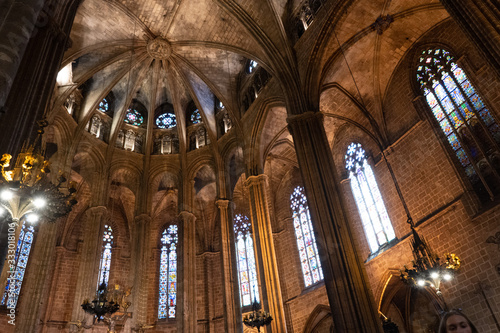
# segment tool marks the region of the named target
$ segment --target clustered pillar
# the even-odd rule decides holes
[[[229,217],[228,210],[230,200],[220,199],[215,202],[219,209],[221,228],[221,239],[222,257],[223,279],[224,302],[225,310],[225,332],[232,333],[241,331],[241,316],[237,316],[236,293],[238,287],[235,282],[236,277],[235,276],[236,269],[233,263],[232,256],[234,245],[234,240],[232,236],[232,223]]]
[[[179,271],[179,281],[183,282],[179,284],[177,310],[179,321],[179,332],[192,333],[196,332],[197,325],[196,306],[196,230],[195,226],[196,216],[190,212],[186,211],[182,211],[179,216],[180,218],[179,230],[180,252],[179,261],[183,267]]]
[[[247,177],[246,184],[250,194],[250,204],[253,234],[256,245],[258,274],[261,279],[261,288],[263,291],[263,297],[264,309],[271,313],[274,319],[271,323],[270,327],[272,333],[282,332],[286,332],[286,325],[284,313],[284,309],[279,276],[277,262],[272,234],[270,215],[268,206],[267,187],[267,176],[263,174],[260,175]]]
[[[362,265],[356,254],[351,233],[344,217],[335,179],[335,170],[323,123],[323,117],[321,113],[308,112],[288,118],[289,130],[293,136],[295,148],[306,191],[311,214],[317,234],[317,241],[330,305],[335,328],[339,332],[362,333],[370,333],[381,332],[380,322],[376,314],[374,304]]]

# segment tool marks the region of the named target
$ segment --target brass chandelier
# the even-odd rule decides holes
[[[269,325],[273,319],[269,312],[266,312],[261,309],[261,305],[255,299],[252,305],[252,312],[244,316],[243,321],[245,325],[253,328],[256,327],[259,333],[261,327]]]
[[[76,188],[68,186],[66,178],[62,175],[57,178],[57,185],[53,183],[48,175],[50,171],[49,162],[45,159],[43,150],[41,148],[41,137],[44,132],[43,128],[48,125],[46,121],[39,121],[40,128],[34,143],[30,146],[25,145],[17,157],[14,167],[8,171],[13,157],[9,154],[3,154],[0,160],[0,216],[8,212],[12,221],[18,221],[22,218],[31,223],[37,222],[41,218],[47,221],[52,222],[59,218],[68,214],[76,203],[75,196]]]
[[[92,315],[94,315],[98,322],[104,319],[106,315],[111,315],[119,310],[120,304],[114,300],[108,301],[107,296],[108,292],[106,283],[102,283],[99,287],[96,292],[96,297],[90,302],[86,298],[81,306],[84,311]]]
[[[410,224],[413,238],[411,242],[411,246],[414,259],[412,262],[413,267],[409,268],[404,265],[404,270],[400,270],[400,276],[403,281],[408,284],[421,287],[429,286],[435,289],[438,296],[441,296],[440,286],[442,281],[450,281],[454,276],[456,271],[460,266],[460,259],[453,253],[444,254],[443,259],[435,254],[424,238],[419,235],[415,229],[413,221],[409,218],[408,223]]]

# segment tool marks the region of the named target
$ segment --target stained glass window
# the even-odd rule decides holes
[[[177,279],[177,253],[178,233],[178,229],[177,225],[171,225],[163,231],[162,236],[160,240],[162,245],[161,249],[160,266],[159,291],[158,319],[175,318],[176,314],[176,301]]]
[[[249,60],[247,66],[246,71],[247,69],[247,73],[253,73],[256,68],[257,68],[258,64],[257,62],[253,60]]]
[[[190,117],[190,119],[193,124],[197,124],[201,122],[202,120],[200,113],[198,109],[197,109],[193,111]]]
[[[318,282],[323,280],[323,274],[312,224],[308,206],[307,199],[304,193],[304,188],[300,186],[297,186],[290,197],[293,221],[302,270],[305,286],[308,287]]]
[[[348,147],[345,157],[346,169],[348,170],[351,183],[351,187],[362,222],[365,233],[372,253],[376,252],[381,246],[395,238],[395,234],[388,215],[371,167],[368,163],[365,155],[365,151],[359,143],[351,143]]]
[[[259,303],[259,298],[258,283],[256,265],[253,241],[251,231],[251,223],[247,216],[241,214],[237,214],[234,219],[234,229],[236,245],[237,261],[241,306],[250,306],[255,300]]]
[[[109,281],[109,276],[110,272],[112,251],[113,239],[113,231],[110,225],[105,225],[102,238],[103,244],[102,242],[101,260],[100,258],[99,275],[97,289],[103,283],[108,285]]]
[[[162,129],[166,129],[175,127],[176,125],[176,117],[174,113],[173,113],[167,112],[169,113],[164,113],[157,117],[156,122],[157,127]]]
[[[466,174],[471,180],[473,184],[484,184],[481,188],[487,190],[491,197],[493,189],[492,181],[488,179],[488,175],[496,173],[493,160],[499,152],[497,147],[500,143],[500,128],[495,120],[472,85],[464,71],[456,62],[453,56],[446,50],[438,48],[425,50],[421,53],[417,67],[417,79],[428,105],[456,155]]]
[[[2,298],[1,305],[5,305],[9,309],[15,309],[20,293],[23,280],[27,266],[30,252],[34,236],[34,227],[23,222],[23,225],[20,233],[14,258],[15,264],[15,272],[9,276],[11,278],[7,282],[4,293]]]
[[[99,102],[98,109],[102,112],[108,112],[109,110],[109,103],[105,97],[100,103]]]
[[[142,125],[144,121],[144,118],[140,112],[136,110],[131,108],[132,109],[128,109],[127,113],[126,113],[124,121],[129,124],[133,125],[138,126]]]

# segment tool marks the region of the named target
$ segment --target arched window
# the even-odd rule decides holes
[[[305,196],[303,187],[297,186],[290,197],[293,221],[303,274],[305,286],[308,287],[322,280],[323,280],[323,274],[311,220],[306,196]]]
[[[250,60],[247,62],[246,71],[249,75],[250,74],[254,72],[258,65],[258,63],[257,62],[253,60]]]
[[[234,229],[236,246],[237,260],[241,306],[248,306],[252,304],[254,300],[259,301],[258,283],[254,250],[253,241],[251,233],[251,224],[247,216],[241,214],[237,214],[234,219]]]
[[[500,138],[500,128],[467,77],[462,68],[457,65],[454,59],[448,51],[438,48],[434,48],[422,51],[417,68],[417,79],[428,104],[465,172],[478,192],[493,197],[493,193],[498,191],[499,184],[500,158],[499,150]]]
[[[345,157],[346,169],[348,170],[351,187],[362,222],[365,233],[372,253],[376,252],[380,247],[395,238],[395,234],[373,173],[371,166],[369,165],[365,156],[365,152],[360,143],[351,143],[348,147]]]
[[[30,253],[34,238],[34,227],[23,222],[23,225],[19,237],[15,254],[15,273],[9,277],[12,279],[7,280],[5,291],[2,298],[1,305],[6,305],[7,308],[12,309],[16,307],[20,293],[23,280],[27,266]]]
[[[202,120],[201,115],[198,109],[195,109],[192,113],[190,117],[190,120],[192,124],[197,124],[201,122]]]
[[[102,238],[103,244],[102,242],[102,247],[100,263],[99,268],[99,274],[97,288],[102,284],[108,285],[110,272],[113,240],[113,231],[110,225],[105,225]]]
[[[175,318],[176,314],[177,267],[177,253],[178,233],[178,229],[177,225],[170,225],[168,228],[164,229],[160,240],[162,245],[161,249],[160,266],[159,289],[158,319],[172,318]]]
[[[143,124],[144,120],[144,118],[140,112],[136,110],[131,108],[132,109],[128,109],[127,113],[126,113],[124,121],[128,124],[136,126],[139,126]]]
[[[176,117],[174,113],[169,112],[161,114],[157,117],[156,122],[157,127],[163,129],[167,129],[172,128],[176,126]]]
[[[98,108],[98,110],[105,113],[109,111],[109,103],[107,99],[105,98],[99,103]]]

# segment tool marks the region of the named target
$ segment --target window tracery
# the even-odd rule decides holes
[[[457,63],[449,51],[441,48],[432,48],[423,51],[420,56],[417,67],[417,80],[433,115],[469,179],[480,196],[488,196],[492,198],[500,190],[500,148],[500,127],[471,83],[465,72]]]
[[[252,304],[255,299],[259,303],[259,295],[255,256],[253,241],[251,233],[251,223],[246,215],[238,214],[234,218],[234,228],[237,258],[238,277],[241,305],[244,306],[248,306]]]
[[[374,253],[383,245],[395,238],[395,234],[371,167],[368,162],[365,155],[365,151],[359,143],[351,143],[348,147],[345,157],[345,166],[348,172],[352,190],[354,197],[362,222],[366,237],[368,241],[371,252]]]
[[[144,118],[142,114],[138,111],[132,108],[128,109],[126,114],[125,115],[124,121],[128,124],[136,126],[139,126],[143,124],[144,122]]]
[[[192,124],[197,124],[202,122],[201,114],[200,113],[198,109],[196,109],[191,113],[190,120]]]
[[[8,279],[2,299],[0,304],[3,305],[10,309],[15,309],[20,295],[22,284],[27,267],[32,245],[34,240],[34,235],[35,231],[33,226],[23,222],[22,228],[18,240],[14,260],[15,274]]]
[[[98,110],[104,113],[108,112],[109,110],[109,103],[107,99],[105,98],[99,103],[98,108]]]
[[[304,188],[298,185],[294,190],[290,197],[291,207],[293,214],[292,214],[296,238],[305,286],[308,287],[323,280],[323,274],[315,237],[312,224],[308,206],[307,199],[304,193]]]
[[[176,127],[176,117],[174,113],[168,112],[162,114],[157,117],[156,122],[157,127],[163,129],[167,129],[171,128]]]
[[[102,242],[103,240],[102,246],[100,262],[99,269],[99,274],[97,288],[103,283],[108,285],[111,265],[111,261],[113,240],[113,231],[110,225],[105,225],[102,237]]]
[[[170,225],[169,227],[163,230],[161,240],[160,270],[159,287],[158,319],[172,318],[176,318],[176,302],[177,280],[177,255],[178,233],[178,229],[177,225]]]

